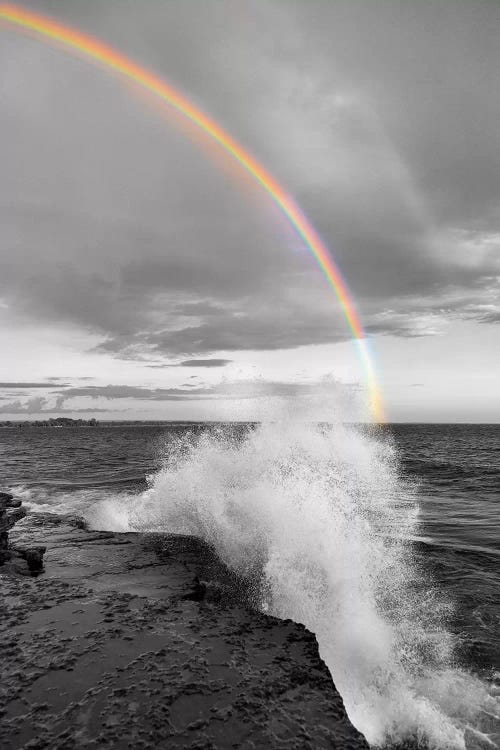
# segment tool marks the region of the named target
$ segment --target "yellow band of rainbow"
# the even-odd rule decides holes
[[[7,22],[19,30],[34,32],[42,37],[62,44],[69,50],[79,53],[141,86],[174,108],[205,132],[239,163],[263,187],[286,216],[315,258],[338,298],[349,327],[358,346],[360,357],[365,371],[372,412],[375,420],[381,422],[385,421],[382,399],[367,341],[353,298],[337,266],[321,238],[295,202],[268,170],[263,167],[250,153],[219,125],[170,84],[106,44],[79,31],[54,20],[11,4],[0,4],[0,21]]]

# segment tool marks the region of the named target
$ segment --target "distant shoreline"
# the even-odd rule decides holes
[[[108,427],[117,426],[161,426],[184,425],[224,425],[229,423],[225,421],[183,420],[103,420],[89,419],[91,420],[64,418],[56,418],[47,420],[24,420],[14,421],[12,420],[0,421],[0,427],[11,428],[38,427],[56,428],[67,427],[100,427],[104,426]],[[247,421],[243,422],[231,422],[231,424],[254,425],[259,423],[253,421]]]
[[[126,426],[131,427],[135,426],[140,427],[182,426],[239,425],[258,425],[263,423],[256,420],[182,420],[178,419],[168,420],[102,420],[92,419],[88,420],[67,418],[52,418],[48,420],[0,420],[0,428],[17,428],[38,427],[49,428],[115,427]],[[360,422],[344,422],[344,426],[356,426],[380,429],[384,430],[393,427],[413,427],[417,426],[442,428],[447,426],[452,427],[495,427],[500,428],[500,423],[496,422],[390,422],[382,423]],[[328,425],[330,422],[321,422],[320,424]]]

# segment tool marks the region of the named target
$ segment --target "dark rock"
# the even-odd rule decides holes
[[[20,499],[16,499],[11,493],[5,492],[0,492],[0,512],[8,508],[18,508],[22,505],[22,501]]]
[[[8,533],[5,531],[0,531],[0,566],[10,559],[10,553],[8,549]],[[2,519],[0,518],[0,524]]]
[[[78,529],[86,529],[87,527],[86,521],[81,517],[75,516],[69,516],[66,518],[66,522],[70,525]]]
[[[0,515],[0,532],[5,532],[12,528],[16,523],[27,515],[26,511],[23,507],[19,507],[3,511]]]
[[[28,568],[31,573],[39,573],[43,571],[43,556],[46,551],[46,546],[35,546],[25,547],[15,546],[13,549],[27,562]]]
[[[14,498],[10,493],[4,492],[0,492],[0,567],[11,559],[11,553],[9,549],[9,542],[8,531],[14,527],[16,523],[27,515],[26,511],[22,506],[21,501]]]
[[[13,495],[10,493],[1,491],[0,494],[0,508],[3,507],[9,507],[5,504],[7,503],[12,500],[13,500]]]
[[[181,597],[181,599],[185,600],[198,601],[196,602],[202,601],[205,597],[207,588],[205,583],[199,580],[198,575],[194,579],[192,587],[190,591]]]
[[[20,508],[22,504],[21,500],[17,498],[13,498],[7,501],[6,502],[6,507],[9,508]]]
[[[14,524],[16,523],[27,515],[27,512],[25,508],[21,506],[6,510],[7,517],[12,520]]]

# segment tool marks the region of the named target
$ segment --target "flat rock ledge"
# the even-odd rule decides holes
[[[350,723],[327,668],[319,656],[316,638],[301,625],[258,613],[249,606],[250,592],[229,574],[206,545],[193,537],[89,531],[79,520],[51,515],[29,514],[9,527],[11,547],[0,570],[0,660],[0,746],[5,750],[21,748],[63,750],[78,748],[157,748],[203,750],[226,748],[297,750],[369,748],[364,738]],[[12,554],[15,549],[46,549],[44,574],[25,575],[30,560]],[[21,507],[5,505],[6,514]]]

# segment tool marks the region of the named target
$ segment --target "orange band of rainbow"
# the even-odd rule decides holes
[[[289,220],[312,253],[337,296],[350,329],[357,343],[365,371],[373,415],[377,421],[385,421],[381,395],[364,331],[351,294],[337,266],[319,235],[304,215],[299,207],[274,177],[242,146],[217,123],[193,104],[181,93],[165,81],[104,43],[56,21],[11,4],[0,4],[0,21],[8,22],[19,30],[36,33],[44,38],[63,44],[67,49],[75,51],[134,82],[158,97],[179,112],[204,131],[240,164],[265,189]]]

